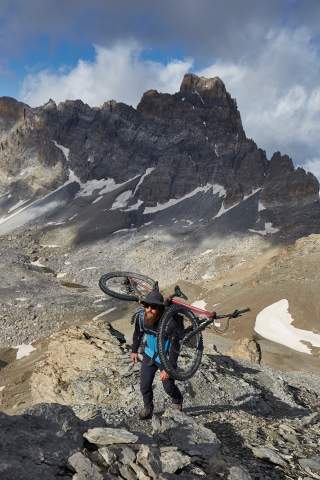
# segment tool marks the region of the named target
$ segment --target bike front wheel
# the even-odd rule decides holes
[[[200,366],[203,352],[203,342],[202,333],[196,330],[199,326],[197,318],[192,311],[181,305],[172,305],[165,313],[160,322],[158,333],[158,344],[160,360],[165,369],[173,379],[184,381],[191,378],[196,372]]]
[[[118,299],[129,301],[138,301],[156,287],[157,283],[149,277],[132,272],[116,271],[117,272],[112,272],[102,275],[99,281],[99,286],[102,291],[108,295]]]

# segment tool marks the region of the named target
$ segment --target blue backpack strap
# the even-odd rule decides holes
[[[136,309],[131,318],[131,325],[136,324],[137,321],[139,321],[139,327],[143,329],[143,319],[144,315],[143,314],[144,311],[143,307],[138,307],[140,308]]]

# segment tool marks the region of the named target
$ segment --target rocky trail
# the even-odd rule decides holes
[[[129,347],[127,343],[120,343],[109,331],[105,322],[97,321],[55,333],[44,342],[37,344],[35,351],[20,359],[12,359],[0,372],[2,414],[0,440],[3,450],[0,474],[2,480],[29,480],[62,478],[85,479],[193,479],[200,478],[219,479],[311,479],[320,477],[319,451],[320,425],[319,397],[320,385],[319,376],[304,372],[284,373],[268,367],[220,354],[215,349],[207,350],[200,369],[190,381],[179,383],[184,395],[184,412],[172,411],[158,377],[155,383],[155,414],[152,421],[140,422],[137,414],[141,404],[139,390],[139,366],[132,367],[129,360]]]

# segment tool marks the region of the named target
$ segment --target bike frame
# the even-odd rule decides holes
[[[199,332],[205,329],[208,325],[214,324],[215,320],[226,318],[235,318],[244,313],[250,310],[248,308],[241,311],[236,310],[232,313],[224,315],[219,315],[214,311],[208,311],[199,307],[186,303],[174,294],[170,295],[165,299],[169,304],[180,305],[191,311],[196,315],[199,322],[199,326],[186,336],[184,340],[187,340]],[[150,290],[150,286],[145,282],[145,286]],[[158,282],[155,283],[158,289]],[[182,294],[181,290],[179,294]],[[223,331],[218,333],[224,333]],[[130,277],[127,278],[130,279]]]
[[[208,311],[196,306],[189,304],[177,299],[178,298],[173,298],[171,301],[172,304],[181,305],[196,314],[200,317],[205,317],[205,318],[214,320],[216,317],[216,312],[214,311]]]

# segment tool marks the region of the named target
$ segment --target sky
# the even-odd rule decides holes
[[[247,136],[266,152],[269,159],[275,151],[288,154],[296,164],[312,172],[320,179],[320,0],[164,0],[157,2],[141,0],[0,0],[0,96],[12,96],[32,106],[44,104],[50,98],[58,102],[68,99],[80,99],[92,106],[98,106],[108,100],[112,99],[136,106],[144,91],[152,88],[162,92],[178,92],[184,73],[191,72],[208,77],[219,76],[237,102]]]

